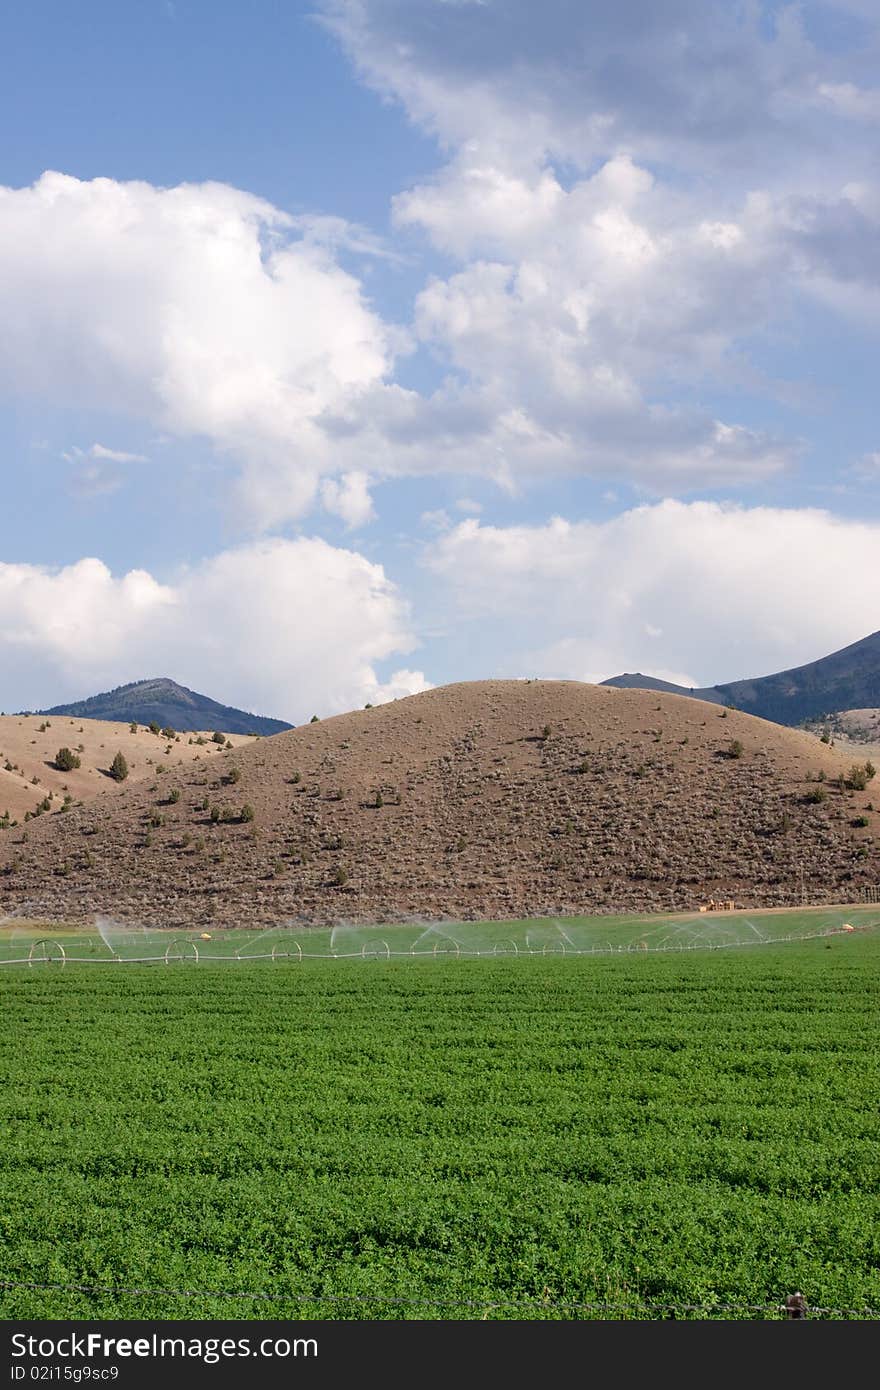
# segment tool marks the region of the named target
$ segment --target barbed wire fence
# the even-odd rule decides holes
[[[801,1292],[788,1293],[779,1303],[736,1304],[712,1301],[700,1303],[643,1300],[613,1301],[556,1300],[548,1296],[537,1299],[512,1299],[416,1298],[389,1294],[337,1293],[275,1293],[246,1291],[169,1289],[162,1287],[123,1286],[0,1280],[0,1290],[61,1293],[67,1292],[99,1297],[224,1301],[273,1306],[321,1306],[436,1310],[443,1309],[488,1314],[492,1312],[559,1313],[574,1317],[580,1314],[648,1315],[657,1319],[699,1316],[710,1319],[759,1314],[775,1319],[821,1318],[843,1320],[880,1320],[880,1308],[835,1308],[810,1305]]]

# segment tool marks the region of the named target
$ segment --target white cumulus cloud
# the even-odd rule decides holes
[[[735,398],[796,396],[799,384],[769,382],[755,365],[755,344],[780,343],[819,304],[874,328],[880,306],[880,183],[866,127],[878,100],[870,63],[880,26],[868,0],[832,0],[849,15],[838,43],[821,45],[807,5],[730,4],[728,0],[545,0],[319,0],[319,8],[363,78],[439,137],[438,170],[393,198],[394,246],[366,228],[318,211],[293,217],[254,195],[215,182],[167,187],[47,173],[30,188],[0,190],[0,383],[8,393],[143,418],[164,434],[206,440],[240,465],[233,511],[244,529],[272,530],[321,506],[353,529],[373,519],[370,482],[441,473],[491,479],[513,496],[532,480],[571,474],[633,484],[654,495],[753,485],[794,467],[805,446],[794,424],[762,428]],[[405,328],[385,321],[351,268],[352,256],[412,266],[423,253],[426,267]],[[77,482],[82,490],[107,491],[120,480],[93,457]],[[399,357],[418,349],[418,391],[395,374]]]
[[[163,585],[143,570],[116,577],[94,557],[57,570],[26,564],[0,564],[0,655],[6,702],[21,707],[44,707],[142,678],[165,674],[219,701],[299,723],[315,712],[326,716],[429,688],[423,672],[402,667],[383,680],[376,665],[415,648],[407,604],[381,568],[353,551],[332,547],[321,539],[266,540],[218,554]]]
[[[169,189],[103,178],[85,181],[50,171],[27,189],[0,188],[0,378],[8,390],[61,404],[110,409],[151,421],[158,429],[181,436],[203,436],[241,461],[243,477],[238,506],[258,525],[272,525],[303,512],[313,500],[321,475],[337,471],[318,421],[324,411],[336,409],[382,379],[392,360],[391,333],[369,306],[356,279],[338,264],[326,240],[257,197],[221,184],[184,185]]]
[[[354,471],[344,474],[340,480],[331,478],[324,481],[321,487],[321,498],[325,509],[329,512],[338,515],[349,529],[355,529],[374,519],[375,513],[369,490],[370,479],[364,472]]]
[[[535,526],[491,527],[469,518],[426,548],[425,563],[448,587],[449,599],[469,634],[485,634],[484,651],[499,675],[520,672],[595,681],[636,669],[688,685],[705,685],[764,674],[816,659],[877,629],[880,610],[880,568],[870,560],[880,549],[880,523],[837,519],[825,511],[666,501],[633,509],[605,522],[571,522],[560,518]],[[687,673],[680,682],[668,672]]]
[[[861,122],[875,109],[869,58],[880,31],[876,7],[847,6],[870,22],[866,32],[829,48],[815,40],[806,7],[733,5],[726,0],[630,0],[612,7],[599,0],[504,0],[503,4],[439,0],[322,0],[323,15],[365,79],[441,139],[448,161],[435,175],[393,199],[396,227],[422,236],[460,266],[428,283],[416,300],[416,336],[449,372],[442,388],[429,399],[405,392],[386,393],[368,417],[346,416],[350,446],[379,461],[390,444],[392,470],[422,472],[445,465],[506,481],[559,472],[625,478],[658,493],[757,482],[793,465],[803,445],[699,407],[700,393],[719,384],[726,395],[785,392],[785,385],[763,379],[751,360],[754,342],[790,332],[800,309],[814,301],[874,324],[880,304],[880,184]]]
[[[385,95],[402,103],[412,118],[433,132],[450,148],[473,147],[508,166],[549,156],[582,167],[620,150],[636,150],[657,163],[714,173],[721,159],[727,179],[790,173],[793,154],[800,166],[811,163],[811,151],[797,148],[799,135],[806,123],[819,155],[846,142],[825,127],[813,104],[818,83],[836,84],[871,65],[871,39],[862,34],[826,53],[811,37],[810,12],[823,7],[817,0],[801,5],[733,4],[726,0],[626,0],[613,5],[604,0],[505,0],[501,3],[448,3],[444,0],[320,0],[326,23],[340,38],[363,77]],[[875,38],[879,22],[873,0],[849,0],[861,6]]]

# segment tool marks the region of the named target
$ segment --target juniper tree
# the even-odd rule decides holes
[[[115,780],[120,782],[126,779],[129,774],[129,768],[126,760],[122,752],[118,750],[110,766],[110,776]]]

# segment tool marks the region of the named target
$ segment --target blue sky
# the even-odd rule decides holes
[[[880,22],[869,0],[807,0],[799,6],[750,0],[546,0],[254,0],[141,0],[136,4],[36,0],[6,16],[0,126],[0,452],[3,527],[0,554],[0,704],[36,708],[149,675],[168,674],[216,698],[297,721],[457,680],[522,675],[594,680],[635,668],[701,685],[809,661],[880,627],[880,436],[875,409],[880,247]]]

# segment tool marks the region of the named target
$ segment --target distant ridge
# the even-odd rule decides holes
[[[741,680],[706,688],[686,688],[639,673],[616,676],[601,683],[613,687],[658,690],[711,702],[731,705],[746,712],[782,725],[795,726],[807,720],[842,711],[880,707],[880,635],[878,631],[843,649],[805,665],[758,678]]]
[[[180,685],[168,678],[154,678],[128,684],[83,700],[42,710],[39,714],[147,724],[153,721],[181,732],[201,730],[219,730],[226,733],[271,735],[291,729],[293,725],[281,720],[252,714],[246,711],[224,705]]]
[[[682,695],[715,703],[725,703],[725,699],[718,688],[688,688],[638,672],[636,673],[625,673],[601,682],[602,685],[620,688],[655,690],[673,694]]]

